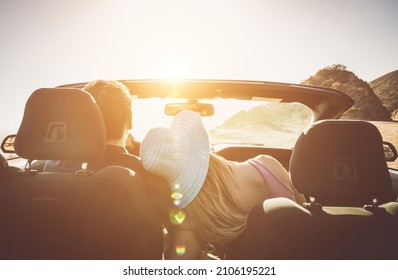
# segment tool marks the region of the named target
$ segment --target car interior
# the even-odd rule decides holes
[[[118,166],[109,166],[95,172],[88,169],[86,163],[99,158],[104,150],[106,142],[105,128],[100,110],[92,96],[80,89],[82,84],[37,89],[27,101],[22,122],[15,140],[15,152],[27,161],[26,166],[21,169],[9,165],[4,157],[0,157],[0,220],[2,227],[0,234],[0,259],[154,259],[159,260],[163,258],[163,240],[164,236],[162,219],[149,198],[145,183],[134,170]],[[331,90],[336,96],[321,100],[324,89],[316,89],[322,93],[318,96],[309,94],[304,100],[315,110],[317,121],[301,133],[294,147],[290,149],[234,145],[216,150],[218,154],[230,160],[243,161],[260,154],[271,155],[280,161],[290,173],[291,180],[296,189],[306,196],[307,202],[301,206],[285,198],[270,199],[253,209],[249,216],[246,230],[227,250],[226,259],[398,259],[398,175],[390,172],[386,163],[382,137],[375,126],[365,121],[332,120],[327,117],[338,116],[353,104],[349,97]],[[82,168],[74,172],[44,172],[34,164],[34,160],[68,160],[82,162]],[[161,85],[141,83],[133,88],[151,87],[158,92]],[[294,97],[287,93],[285,102],[293,101]],[[281,91],[278,85],[270,84],[275,92]],[[330,110],[322,111],[318,108],[330,106]],[[336,106],[339,97],[344,106]],[[197,95],[207,90],[199,87]],[[260,85],[252,85],[254,93]],[[304,87],[289,90],[305,91]]]
[[[13,169],[11,173],[3,163],[3,171],[9,179],[1,186],[0,201],[0,217],[2,225],[0,259],[162,259],[162,225],[148,199],[143,181],[138,174],[127,168],[116,166],[108,166],[95,173],[83,168],[75,172],[39,172],[31,168],[32,160],[71,160],[85,162],[99,158],[105,147],[105,128],[100,110],[91,95],[79,89],[39,89],[33,93],[27,102],[23,120],[16,138],[15,149],[17,154],[29,160],[26,167],[17,173]]]
[[[381,135],[375,126],[367,122],[360,121],[328,120],[317,122],[301,134],[294,147],[290,164],[290,172],[291,180],[297,190],[307,197],[308,202],[301,206],[285,198],[266,200],[263,205],[259,205],[251,212],[246,230],[231,247],[228,255],[232,259],[326,259],[330,260],[355,259],[397,259],[398,203],[392,191],[391,181],[384,155]]]

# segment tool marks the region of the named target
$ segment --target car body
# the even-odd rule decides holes
[[[213,151],[230,160],[243,161],[261,154],[269,155],[277,159],[289,171],[292,156],[297,139],[304,133],[308,127],[323,120],[337,119],[354,104],[353,100],[345,94],[339,91],[327,88],[306,86],[295,84],[256,81],[184,80],[172,81],[168,80],[120,80],[123,84],[127,86],[133,98],[133,126],[132,133],[139,142],[151,128],[161,126],[168,126],[176,112],[183,109],[189,109],[199,112],[203,117],[203,121],[208,131]],[[398,196],[398,174],[396,170],[388,169],[392,184],[390,200],[395,201]],[[60,85],[57,89],[82,89],[86,83]],[[26,160],[20,159],[18,164],[13,164],[16,160],[9,158],[9,165],[19,166],[22,170]],[[370,255],[365,258],[396,258],[389,255],[375,256]],[[30,256],[20,256],[11,254],[2,258],[30,258]],[[48,255],[52,258],[77,258],[63,255]],[[397,157],[393,146],[389,145],[391,151],[393,160]],[[339,256],[320,255],[319,258],[339,258]],[[286,258],[302,258],[297,255],[287,255]],[[347,205],[332,205],[336,207],[347,207]],[[113,258],[112,256],[102,255],[102,258]],[[2,184],[12,184],[3,179]],[[239,254],[232,254],[236,258],[240,258]],[[339,211],[353,211],[343,208]],[[367,149],[360,152],[366,155]],[[276,258],[285,258],[279,254]],[[398,219],[392,223],[398,224]],[[251,258],[249,253],[245,258]],[[40,165],[35,164],[40,170]]]
[[[163,107],[167,104],[174,103],[209,103],[214,105],[215,116],[205,116],[203,120],[209,134],[214,149],[233,149],[238,146],[237,152],[232,159],[242,159],[239,150],[250,156],[251,153],[270,153],[277,158],[283,160],[275,152],[281,152],[282,157],[293,148],[295,139],[304,128],[316,120],[337,118],[354,103],[347,95],[335,90],[324,88],[281,83],[254,81],[182,80],[178,81],[160,80],[123,80],[122,82],[128,87],[133,97],[133,133],[136,139],[141,141],[151,127],[168,126],[173,116],[165,116]],[[264,106],[280,106],[272,109],[273,119],[268,121],[271,126],[273,121],[280,129],[271,127],[265,123],[258,124],[254,122],[243,125],[239,123],[226,125],[225,122],[235,116],[240,112],[249,112],[251,108]],[[302,122],[292,115],[294,110],[302,112],[305,116],[306,120]],[[71,88],[82,88],[84,83],[60,86]],[[282,117],[278,116],[278,111],[284,111],[285,122],[277,123]],[[286,131],[294,129],[275,138],[275,134],[283,131],[283,125]],[[270,112],[264,112],[259,118],[270,118]],[[266,133],[260,136],[258,141],[254,141],[253,135],[262,133]],[[146,115],[156,103],[157,109]],[[290,140],[283,144],[285,139]],[[282,162],[288,163],[285,158]],[[295,109],[288,106],[295,106]]]

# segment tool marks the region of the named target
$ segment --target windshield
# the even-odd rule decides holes
[[[267,100],[242,100],[234,99],[219,98],[215,99],[201,99],[199,102],[214,104],[214,115],[201,118],[209,134],[209,137],[212,145],[223,145],[227,144],[242,145],[252,145],[281,148],[292,148],[300,133],[309,125],[313,122],[313,115],[311,110],[303,104],[295,103],[285,103]],[[166,103],[184,102],[184,100],[180,100],[169,98],[148,98],[146,99],[133,99],[133,126],[132,133],[137,140],[141,141],[149,130],[150,128],[159,127],[169,127],[174,116],[165,116],[164,109]]]

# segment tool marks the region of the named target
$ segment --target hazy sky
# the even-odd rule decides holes
[[[313,74],[321,68],[336,63],[342,63],[364,80],[369,81],[398,68],[398,0],[335,0],[331,1],[313,0],[211,0],[192,1],[186,0],[63,0],[0,0],[0,79],[2,87],[0,94],[0,129],[18,128],[26,99],[37,88],[75,82],[88,81],[98,78],[120,79],[171,78],[247,79],[298,83]]]

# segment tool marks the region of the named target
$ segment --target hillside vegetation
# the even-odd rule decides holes
[[[377,121],[387,121],[391,120],[391,116],[378,97],[368,83],[359,78],[352,72],[347,70],[345,65],[339,64],[334,64],[318,71],[315,75],[310,77],[301,83],[308,85],[312,85],[332,88],[343,92],[350,96],[355,102],[352,108],[343,114],[341,118],[359,119]]]
[[[289,129],[293,128],[299,123],[303,123],[308,124],[312,117],[310,110],[305,110],[306,108],[299,104],[290,104],[270,103],[268,104],[262,104],[254,107],[246,111],[243,110],[230,117],[219,127],[225,129],[254,129],[267,127],[268,128],[276,130]]]
[[[394,119],[398,119],[398,70],[396,70],[380,77],[370,82],[369,84],[372,88],[383,104]]]

